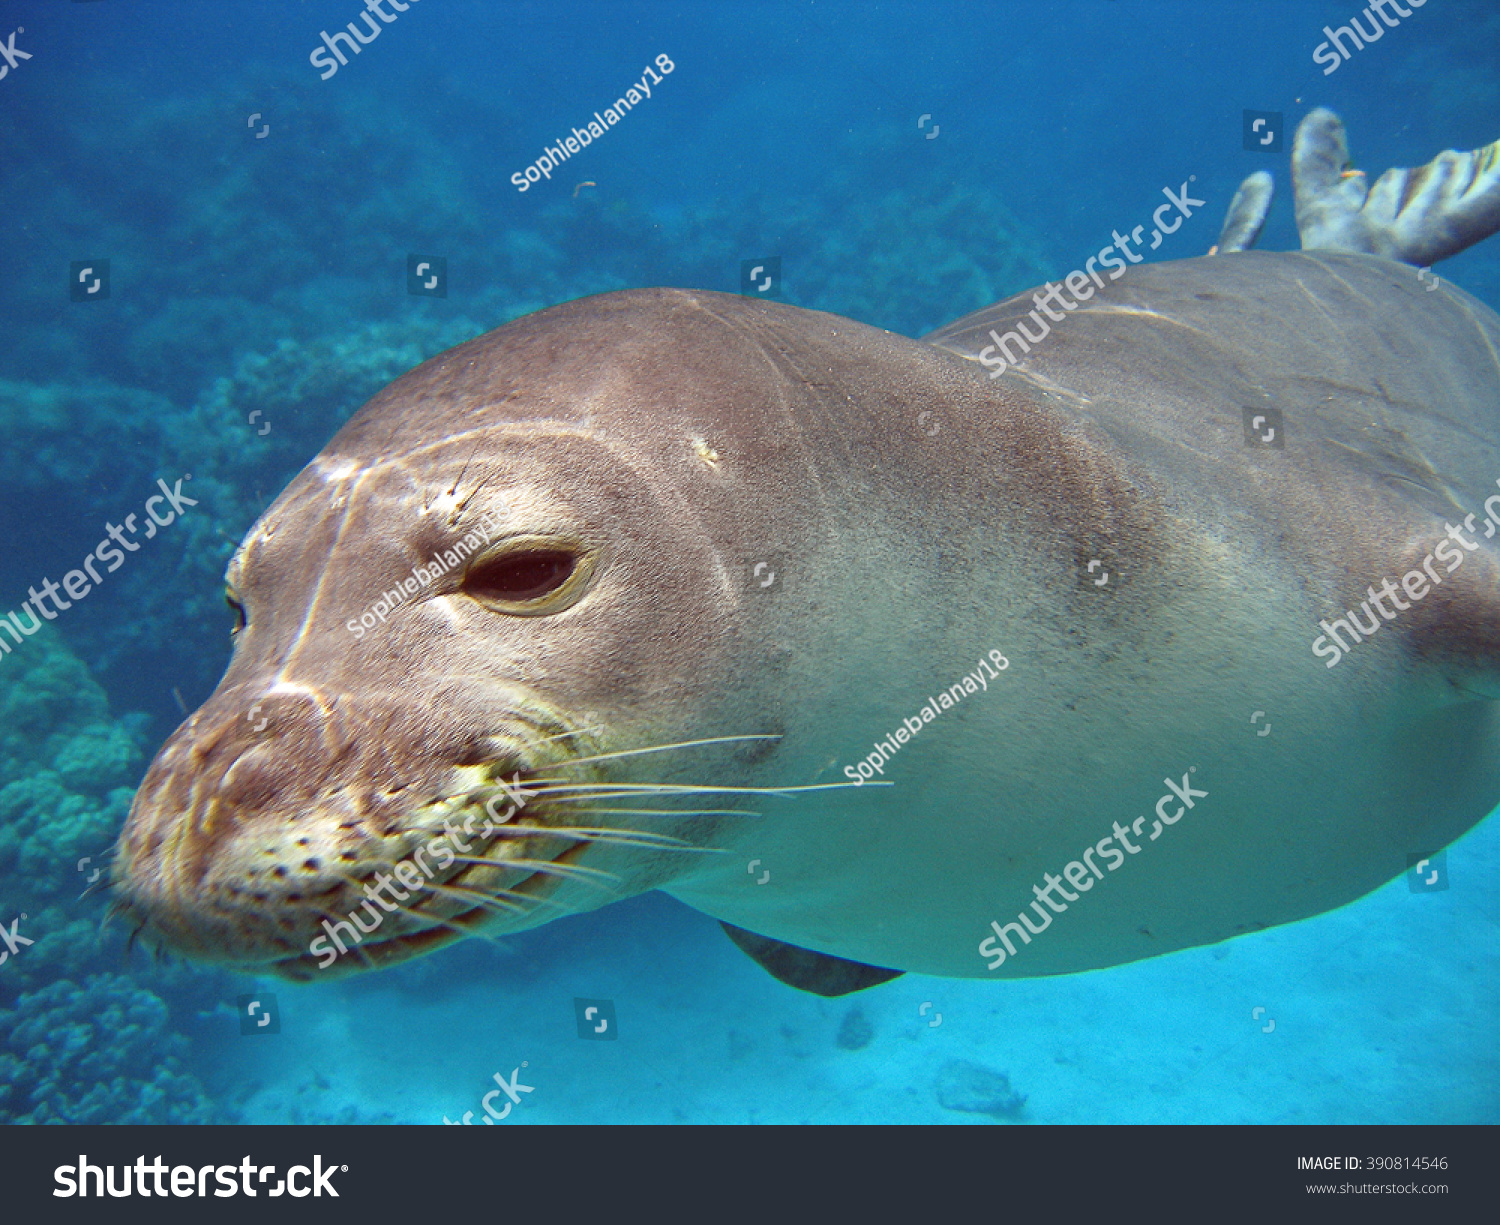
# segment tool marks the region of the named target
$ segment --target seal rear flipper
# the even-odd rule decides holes
[[[1298,127],[1292,155],[1296,218],[1303,249],[1329,249],[1371,254],[1424,267],[1457,253],[1500,230],[1500,141],[1471,152],[1444,151],[1424,167],[1387,170],[1368,191],[1364,172],[1348,170],[1348,149],[1344,126],[1333,112],[1320,108],[1310,112]]]
[[[809,950],[761,936],[721,920],[720,925],[736,945],[779,981],[795,988],[828,997],[836,997],[879,985],[900,976],[904,971],[886,969]]]

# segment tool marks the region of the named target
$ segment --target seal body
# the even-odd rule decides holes
[[[227,576],[247,619],[225,681],[152,764],[120,843],[115,882],[123,904],[156,938],[193,954],[318,976],[310,943],[364,904],[373,881],[453,829],[470,849],[425,876],[335,963],[337,969],[397,961],[473,930],[511,931],[653,887],[766,940],[877,967],[954,976],[1030,976],[1110,966],[1317,914],[1361,896],[1476,824],[1500,799],[1500,573],[1485,499],[1500,491],[1500,319],[1459,290],[1426,293],[1409,268],[1366,255],[1245,253],[1136,268],[1079,304],[997,380],[980,355],[1032,308],[1025,294],[916,342],[828,315],[729,295],[650,289],[587,298],[519,320],[424,363],[366,404],[252,529]],[[479,543],[368,626],[360,620],[387,592],[465,538]],[[1426,571],[1427,593],[1375,599],[1380,621],[1358,639],[1335,623],[1370,616],[1371,591]],[[472,829],[507,777],[533,795],[477,842]]]

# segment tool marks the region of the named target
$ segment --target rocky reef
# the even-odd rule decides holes
[[[0,1010],[0,1124],[209,1124],[229,1121],[205,1092],[197,1077],[184,1069],[187,1040],[169,1029],[167,1006],[162,999],[119,974],[98,974],[79,985],[65,978],[21,997],[13,1009]]]
[[[128,1122],[193,1123],[222,1121],[222,1116],[186,1065],[189,1043],[170,1023],[166,994],[183,1007],[202,1006],[223,990],[219,975],[190,972],[180,966],[144,967],[133,979],[122,976],[124,933],[101,929],[110,847],[126,815],[145,753],[143,715],[112,718],[102,689],[65,645],[57,628],[46,624],[0,657],[0,921],[8,937],[0,951],[0,1123]]]

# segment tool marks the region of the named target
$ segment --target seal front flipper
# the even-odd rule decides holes
[[[1405,576],[1400,581],[1415,608],[1400,615],[1413,617],[1411,642],[1420,657],[1438,667],[1466,700],[1500,701],[1500,557],[1483,541],[1497,532],[1495,515],[1500,512],[1500,496],[1492,496],[1485,504],[1485,519],[1470,514],[1450,533],[1433,536],[1405,555],[1409,573],[1441,579],[1440,583],[1406,585]],[[1445,564],[1434,566],[1428,559],[1443,559]]]
[[[1460,701],[1500,701],[1500,557],[1484,546],[1484,535],[1497,533],[1496,521],[1488,516],[1481,527],[1478,514],[1470,514],[1449,532],[1430,534],[1391,557],[1381,587],[1370,585],[1360,594],[1356,578],[1334,601],[1348,606],[1319,621],[1324,634],[1313,641],[1313,650],[1331,670],[1348,654],[1369,650],[1368,641],[1384,637],[1387,625],[1403,636],[1414,659],[1443,675],[1453,688],[1450,698]],[[1486,516],[1500,512],[1499,494],[1486,503]]]
[[[904,971],[886,969],[809,950],[761,936],[721,920],[720,925],[736,945],[778,980],[795,988],[828,997],[841,996],[881,984],[900,976]]]

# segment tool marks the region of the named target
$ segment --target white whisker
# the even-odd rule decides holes
[[[590,841],[638,848],[707,853],[724,853],[720,848],[699,847],[685,841],[670,836],[610,828],[570,827],[550,827],[538,832],[543,834],[582,841]]]
[[[541,782],[547,788],[541,794],[549,797],[559,792],[581,792],[593,790],[606,790],[623,793],[635,792],[661,794],[747,794],[782,795],[866,786],[893,786],[890,782],[874,782],[797,785],[782,787],[733,787],[706,785],[672,784],[590,783],[563,783],[557,786],[552,786],[552,780],[528,780],[533,783]]]
[[[621,883],[621,878],[612,873],[576,865],[557,864],[550,861],[527,859],[488,859],[480,856],[455,856],[455,862],[501,868],[513,868],[526,869],[545,875],[582,880],[591,883],[609,882],[616,885]]]
[[[557,763],[553,766],[572,765],[668,751],[677,749],[722,743],[728,743],[759,740],[776,740],[782,737],[778,734],[758,734],[752,735],[719,737],[666,744],[662,745],[608,753],[573,759]]]
[[[605,808],[601,809],[577,809],[572,811],[584,815],[606,815],[681,816],[733,816],[762,817],[762,813],[736,809],[714,810],[619,808]],[[573,797],[581,800],[586,797]]]

